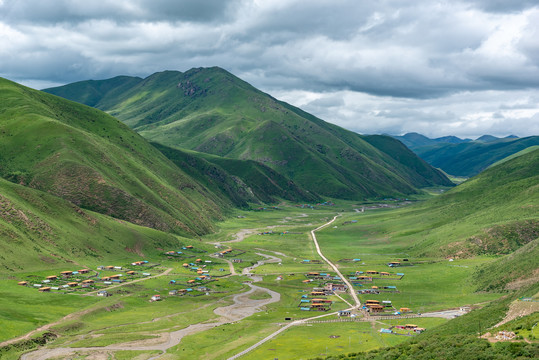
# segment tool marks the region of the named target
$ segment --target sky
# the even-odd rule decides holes
[[[409,132],[418,132],[431,137],[451,135],[473,138],[486,134],[505,136],[512,134],[519,136],[539,135],[539,2],[535,0],[457,0],[445,1],[421,0],[171,0],[0,0],[0,76],[39,89],[89,79],[104,79],[119,75],[147,77],[155,72],[166,70],[186,71],[194,67],[219,66],[275,97],[290,103],[323,119],[359,133],[400,135]]]

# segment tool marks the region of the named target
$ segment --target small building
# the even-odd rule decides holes
[[[379,313],[384,311],[384,307],[380,305],[370,305],[372,306],[368,306],[371,312],[375,313]]]
[[[390,267],[397,267],[401,265],[400,262],[389,262],[387,265]]]
[[[178,294],[178,290],[172,290],[167,294],[172,295],[177,295]]]
[[[165,253],[167,254],[165,255],[175,255],[175,251],[169,251]]]
[[[327,290],[334,291],[343,291],[343,292],[347,290],[347,286],[344,284],[339,284],[329,283],[325,285],[325,289]]]
[[[351,316],[351,311],[349,310],[342,310],[338,311],[338,316],[341,317],[347,317]]]
[[[379,274],[379,272],[374,270],[369,270],[365,272],[367,275],[374,275]]]
[[[117,275],[112,275],[111,274],[110,279],[118,279],[123,275],[119,274],[115,274]]]
[[[406,307],[402,307],[401,309],[400,307],[400,312],[403,313],[408,313],[413,311],[411,309]]]
[[[380,328],[380,333],[391,334],[393,333],[391,329],[387,329],[383,328],[381,330]]]
[[[47,276],[46,279],[50,281],[50,280],[54,280],[58,279],[58,277],[54,275],[50,275],[52,276]]]
[[[144,273],[141,274],[144,276],[151,276],[151,274],[149,273],[144,272]]]
[[[74,287],[78,286],[78,283],[76,282],[70,282],[66,284],[70,287]]]
[[[186,249],[193,249],[194,247],[192,245],[188,245],[187,244]]]
[[[198,263],[202,262],[202,259],[197,259],[196,258],[195,263]]]
[[[51,288],[52,287],[40,287],[39,290],[41,292],[50,292]]]
[[[392,275],[388,272],[380,272],[380,275],[383,276],[389,276]]]
[[[21,281],[17,283],[19,284],[18,285],[24,286],[28,285],[28,282],[26,281]]]
[[[190,266],[189,265],[188,263],[183,263],[183,265],[182,266],[186,268]]]
[[[196,282],[194,281],[196,280],[190,279],[192,280],[188,280],[187,283],[191,284]]]
[[[79,275],[80,274],[84,274],[89,273],[90,270],[88,269],[80,269],[82,270],[78,270]]]
[[[108,270],[113,270],[114,268],[114,266],[110,265],[108,266],[106,266],[105,269]]]
[[[150,300],[150,301],[154,302],[155,301],[159,301],[161,300],[161,296],[159,295],[153,295]]]
[[[137,273],[134,271],[127,271],[126,274],[129,275],[134,275]]]
[[[102,277],[101,280],[104,281],[109,281],[112,279],[110,277],[106,276],[104,277]]]
[[[392,302],[388,300],[384,300],[386,301],[382,301],[382,306],[387,307],[392,307]]]
[[[304,283],[308,283],[312,281],[308,279],[301,281]]]
[[[373,304],[380,304],[380,301],[378,300],[366,300],[365,303],[366,305]]]
[[[97,296],[102,297],[108,297],[113,295],[104,290],[102,290],[97,292]]]
[[[241,259],[235,258],[237,259],[232,259],[232,262],[235,263],[241,263],[244,261]]]
[[[122,267],[120,266],[114,266],[114,269],[117,270],[122,270]]]
[[[68,277],[72,276],[72,273],[74,272],[70,271],[64,271],[60,273],[62,274],[61,275],[64,277]]]
[[[83,280],[82,283],[85,284],[90,284],[94,283],[94,280],[90,279],[85,279],[87,280]]]

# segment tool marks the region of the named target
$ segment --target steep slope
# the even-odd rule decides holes
[[[5,273],[21,271],[31,271],[46,268],[57,268],[73,262],[79,262],[88,266],[105,258],[110,261],[117,259],[130,259],[134,256],[146,256],[158,253],[158,248],[177,246],[182,239],[175,235],[121,221],[82,209],[67,201],[44,192],[9,182],[0,178],[0,255],[1,271]]]
[[[291,180],[298,186],[316,194],[340,198],[367,198],[415,193],[417,187],[433,185],[451,185],[448,179],[438,171],[422,164],[420,160],[412,154],[408,154],[409,164],[400,164],[394,156],[378,149],[359,135],[327,123],[286,103],[280,102],[220,68],[200,68],[190,70],[185,73],[169,71],[154,74],[141,81],[133,79],[131,88],[127,91],[121,84],[123,91],[109,90],[116,79],[104,80],[92,86],[83,82],[45,90],[83,103],[90,96],[88,89],[107,88],[99,94],[103,97],[92,105],[112,114],[148,139],[170,147],[190,149],[232,159],[252,160],[265,164]],[[94,95],[99,92],[91,90]]]
[[[65,199],[83,208],[156,229],[184,234],[201,234],[212,230],[212,220],[221,217],[221,207],[227,205],[227,201],[213,194],[187,175],[138,135],[114,118],[97,110],[28,88],[0,78],[0,176],[14,182],[45,191]]]
[[[152,143],[157,149],[191,176],[197,179],[214,192],[221,192],[223,196],[231,199],[236,206],[244,207],[251,203],[272,203],[280,199],[284,199],[299,202],[314,202],[320,200],[317,196],[297,187],[294,183],[270,168],[258,162],[247,160],[239,160],[223,158],[218,156],[200,153],[193,151],[184,151],[168,147],[157,143]]]
[[[369,221],[374,224],[379,223],[383,224],[379,237],[380,241],[385,241],[389,238],[402,252],[417,256],[460,258],[466,258],[478,255],[506,255],[535,240],[539,231],[539,171],[539,149],[489,169],[469,180],[437,197],[416,205],[392,211],[390,217],[383,213],[370,215]]]
[[[513,154],[532,146],[539,145],[539,136],[532,136],[523,138],[507,138],[488,141],[476,141],[467,143],[453,144],[441,144],[430,147],[422,147],[414,149],[414,152],[434,167],[440,168],[449,174],[457,176],[474,176],[482,171],[492,164]]]

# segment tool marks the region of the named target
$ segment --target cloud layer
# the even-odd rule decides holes
[[[42,87],[87,79],[107,78],[121,74],[143,76],[166,69],[186,70],[193,67],[218,65],[273,95],[307,110],[324,119],[362,133],[398,133],[417,131],[431,136],[456,135],[473,137],[488,133],[500,136],[512,133],[522,136],[539,134],[539,13],[536,1],[425,1],[404,2],[396,0],[368,1],[346,0],[204,0],[186,0],[173,2],[161,0],[109,0],[94,2],[75,0],[0,0],[0,76],[36,87]]]

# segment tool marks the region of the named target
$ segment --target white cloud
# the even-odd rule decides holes
[[[171,3],[163,0],[108,0],[97,3],[80,0],[0,0],[0,75],[27,84],[51,84],[110,77],[121,74],[143,76],[167,69],[185,70],[201,66],[221,66],[263,90],[303,108],[324,119],[361,132],[393,132],[418,131],[430,135],[465,134],[479,135],[491,131],[502,135],[503,129],[523,135],[537,133],[537,109],[534,105],[523,112],[512,112],[500,106],[515,106],[537,95],[539,87],[539,7],[532,1],[466,1],[434,2],[425,0],[412,2],[392,0],[377,2],[346,0],[283,0],[275,1],[241,0],[230,1],[210,0],[203,2],[192,0]]]

